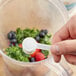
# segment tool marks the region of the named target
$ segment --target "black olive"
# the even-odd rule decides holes
[[[44,32],[46,35],[48,32],[48,30],[45,29]]]
[[[48,32],[48,30],[47,29],[43,30],[42,28],[41,32],[44,32],[46,35]]]
[[[39,36],[42,38],[45,37],[45,33],[44,32],[40,32]]]
[[[9,40],[17,38],[16,37],[16,33],[14,31],[10,31],[8,34],[8,38]]]
[[[12,39],[12,33],[8,33],[8,39]]]
[[[12,43],[17,43],[17,40],[15,39],[13,39],[9,41]]]
[[[36,41],[38,41],[39,43],[40,39],[40,36],[39,35],[35,37]]]

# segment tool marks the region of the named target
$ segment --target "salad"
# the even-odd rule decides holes
[[[40,30],[36,29],[32,29],[28,28],[21,30],[23,29],[17,28],[16,31],[10,31],[7,35],[7,37],[9,41],[9,47],[5,49],[6,53],[6,55],[7,55],[12,58],[19,61],[28,62],[35,62],[43,60],[47,58],[49,54],[49,51],[47,50],[42,50],[37,48],[34,53],[30,55],[23,52],[22,45],[23,40],[28,37],[32,37],[39,43],[47,44],[50,45],[51,43],[50,42],[51,34],[48,34],[48,30],[44,29]]]

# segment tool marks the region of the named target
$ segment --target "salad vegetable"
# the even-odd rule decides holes
[[[33,37],[38,43],[48,44],[52,44],[50,42],[51,34],[48,34],[48,31],[45,29],[40,30],[36,29],[32,29],[28,28],[21,30],[23,29],[17,28],[16,31],[11,31],[7,34],[7,38],[8,38],[10,43],[8,48],[5,49],[7,55],[10,57],[19,61],[28,62],[34,62],[43,60],[47,58],[49,54],[50,53],[46,50],[36,49],[34,53],[30,55],[23,52],[22,47],[22,42],[25,38],[29,37]]]

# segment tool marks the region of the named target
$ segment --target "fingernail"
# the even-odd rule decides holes
[[[52,45],[51,48],[51,52],[55,54],[60,54],[59,48],[60,47],[56,45]]]

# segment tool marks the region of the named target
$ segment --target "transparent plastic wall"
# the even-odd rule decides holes
[[[2,51],[4,49],[9,46],[8,45],[7,33],[12,30],[16,30],[19,26],[21,29],[28,28],[32,28],[43,29],[47,29],[52,35],[64,25],[68,19],[67,11],[66,10],[64,6],[61,2],[62,1],[56,0],[3,0],[0,5],[0,47]],[[10,58],[4,54],[4,53],[0,51],[1,55],[2,54],[5,66],[5,72],[6,76],[51,76],[49,75],[58,76],[68,76],[71,74],[68,72],[70,69],[67,71],[67,68],[64,68],[63,65],[59,64],[57,64],[53,61],[51,56],[47,59],[43,61],[36,63],[37,62],[33,63],[30,63],[20,62]]]

